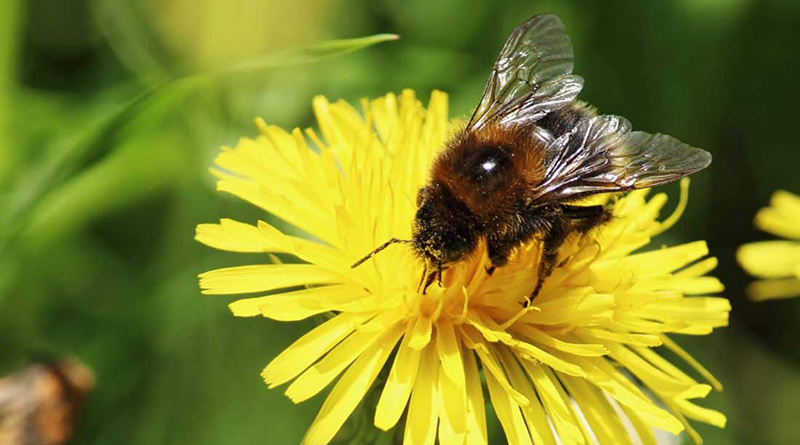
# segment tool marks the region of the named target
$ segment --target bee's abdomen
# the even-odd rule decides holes
[[[572,130],[580,121],[591,118],[597,115],[596,109],[590,105],[582,101],[575,101],[559,109],[552,111],[536,122],[536,125],[547,130],[556,138]]]

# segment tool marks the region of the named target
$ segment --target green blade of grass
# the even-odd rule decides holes
[[[314,63],[320,60],[356,51],[383,42],[395,40],[399,37],[392,34],[379,34],[360,38],[329,41],[306,47],[283,51],[272,54],[215,72],[205,72],[176,77],[171,80],[161,82],[144,90],[105,119],[70,137],[78,141],[61,152],[59,156],[43,164],[40,171],[31,173],[32,182],[24,185],[20,198],[13,201],[7,212],[15,219],[26,209],[54,186],[58,178],[66,178],[73,172],[81,168],[81,160],[96,157],[113,142],[113,135],[129,121],[162,100],[170,100],[177,103],[199,83],[216,79],[218,74],[271,69],[289,66]]]
[[[288,50],[271,53],[258,58],[254,58],[217,69],[212,72],[218,74],[252,71],[305,64],[361,50],[380,43],[399,40],[400,36],[396,34],[377,34],[369,36],[347,39],[325,41],[314,45]]]
[[[126,68],[147,82],[157,82],[168,77],[168,56],[163,46],[148,26],[145,13],[137,2],[110,0],[91,0],[90,5],[97,27],[118,58]]]
[[[9,226],[5,232],[8,240],[25,227],[32,211],[38,214],[39,203],[51,201],[49,197],[60,195],[60,186],[89,167],[87,159],[100,159],[121,141],[117,140],[121,130],[128,123],[156,105],[168,108],[169,103],[178,103],[199,85],[207,81],[213,81],[225,75],[313,63],[328,58],[356,51],[383,42],[397,40],[398,36],[391,34],[380,34],[359,38],[329,41],[306,47],[277,52],[211,72],[206,71],[183,76],[177,76],[170,80],[161,82],[145,90],[106,118],[70,138],[78,140],[61,152],[60,156],[42,164],[38,170],[28,175],[29,181],[18,188],[5,213]],[[73,214],[55,215],[48,211],[44,226],[63,217],[69,218]],[[69,221],[61,221],[68,225]]]
[[[39,249],[67,236],[97,218],[106,214],[165,191],[178,177],[179,167],[187,163],[180,157],[184,155],[177,147],[181,138],[173,134],[161,132],[145,137],[128,140],[116,151],[71,178],[62,185],[48,194],[31,210],[21,237],[26,250],[35,252]]]

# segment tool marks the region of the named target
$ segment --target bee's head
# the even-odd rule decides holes
[[[437,266],[449,264],[458,261],[475,250],[481,232],[475,215],[467,208],[465,204],[454,197],[452,193],[445,185],[435,181],[420,190],[417,199],[418,208],[414,222],[412,239],[415,250],[428,264]]]

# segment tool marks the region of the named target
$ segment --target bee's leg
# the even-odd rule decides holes
[[[574,230],[584,233],[612,218],[610,211],[601,205],[584,206],[560,205],[561,213],[564,217],[559,224],[555,224],[547,231],[543,241],[542,255],[540,261],[537,285],[531,297],[535,297],[541,289],[544,279],[548,277],[552,271],[558,254],[558,250],[570,232]]]
[[[423,286],[428,275],[428,269],[427,265],[425,265],[423,271],[420,281],[417,288],[417,293],[421,293],[424,294],[426,289],[427,288],[423,289]]]
[[[546,218],[541,218],[541,210],[530,217],[526,217],[504,225],[501,230],[497,229],[487,230],[486,240],[489,258],[491,262],[491,266],[487,269],[487,273],[491,275],[495,269],[506,265],[513,251],[520,246],[520,244],[530,239],[537,233],[541,233],[547,228]]]
[[[583,206],[565,205],[561,206],[564,216],[570,220],[570,227],[584,233],[601,224],[606,222],[611,219],[612,215],[609,209],[602,205]]]
[[[441,276],[441,266],[436,270],[430,269],[426,263],[417,290],[418,293],[425,295],[427,290],[437,277],[437,271],[440,278]]]
[[[546,232],[542,242],[542,251],[538,271],[537,283],[535,288],[531,295],[531,299],[535,298],[541,289],[545,279],[549,276],[553,269],[558,255],[558,250],[566,238],[568,231],[564,224],[553,224],[550,229]]]
[[[543,212],[542,209],[538,209],[530,215],[503,227],[503,230],[489,230],[486,237],[488,253],[491,265],[486,271],[490,275],[498,268],[506,265],[513,251],[520,246],[520,244],[529,240],[537,234],[546,232],[550,228],[549,216],[555,209],[550,208]]]
[[[421,293],[424,295],[426,294],[428,288],[433,284],[436,279],[438,275],[437,271],[436,270],[433,270],[426,272],[426,275],[424,275],[424,279]]]
[[[490,275],[498,268],[506,265],[513,249],[517,247],[520,242],[518,238],[502,237],[490,233],[487,237],[487,245],[489,258],[491,262],[491,266],[485,270]]]

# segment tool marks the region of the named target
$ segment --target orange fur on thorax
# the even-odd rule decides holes
[[[434,162],[431,179],[442,183],[479,218],[490,218],[499,213],[513,211],[519,200],[528,194],[530,190],[541,182],[545,174],[544,157],[544,143],[534,136],[531,126],[502,127],[494,125],[484,127],[477,131],[462,130],[448,142],[445,149]],[[481,194],[471,180],[462,173],[464,161],[470,151],[487,146],[494,147],[505,152],[511,160],[512,167],[508,173],[508,182],[503,188],[488,195]]]

